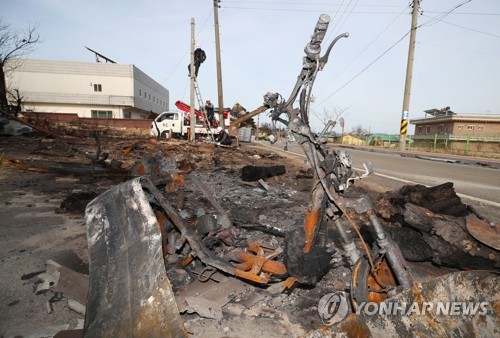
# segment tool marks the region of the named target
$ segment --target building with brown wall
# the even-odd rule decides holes
[[[469,135],[472,137],[488,137],[486,136],[500,137],[500,116],[486,115],[450,115],[446,116],[439,116],[427,118],[415,119],[411,120],[410,123],[415,125],[415,137],[423,135],[446,135],[465,136]]]
[[[473,152],[479,155],[500,154],[500,115],[458,115],[448,110],[443,109],[439,111],[435,110],[425,111],[432,116],[410,120],[410,123],[415,125],[414,146],[418,148],[424,148],[436,150],[438,148],[451,150],[457,153],[466,153]]]

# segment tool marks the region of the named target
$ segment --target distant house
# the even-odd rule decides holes
[[[500,137],[500,116],[484,115],[462,115],[450,114],[448,115],[438,115],[417,119],[410,120],[410,123],[415,125],[415,139],[423,139],[430,134],[433,138],[435,134],[439,135],[468,136],[477,139],[491,137]]]
[[[400,139],[400,135],[392,134],[372,134],[367,137],[367,145],[374,146],[380,146],[388,148],[388,147],[393,148],[398,144]],[[410,147],[413,141],[410,135],[406,138],[406,142]]]
[[[460,115],[453,113],[448,107],[440,110],[434,109],[424,111],[427,115],[423,118],[413,119],[409,122],[415,125],[415,133],[413,138],[415,142],[415,147],[428,147],[432,144],[438,143],[448,148],[455,149],[463,149],[471,143],[480,143],[480,146],[483,150],[488,149],[492,152],[498,151],[500,144],[500,115]]]
[[[351,134],[346,134],[341,137],[341,144],[348,145],[365,145],[366,143],[365,139],[361,137]]]
[[[18,64],[7,79],[7,85],[10,90],[18,89],[20,94],[23,98],[23,109],[29,111],[52,113],[76,114],[80,117],[89,118],[110,118],[147,119],[152,112],[158,114],[169,109],[169,91],[138,68],[131,64],[97,63],[27,59],[25,60],[10,60]]]

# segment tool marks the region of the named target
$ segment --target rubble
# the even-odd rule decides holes
[[[86,336],[186,336],[184,320],[195,313],[204,320],[188,320],[188,331],[207,336],[239,334],[240,322],[249,325],[246,335],[266,332],[258,325],[273,325],[272,336],[304,335],[306,331],[316,329],[326,317],[318,314],[333,307],[318,300],[332,292],[342,292],[343,311],[358,311],[367,304],[387,304],[392,301],[452,300],[467,301],[478,299],[493,303],[491,311],[476,317],[472,326],[462,317],[458,320],[446,318],[442,329],[440,319],[407,316],[402,319],[348,315],[347,320],[333,327],[311,332],[310,337],[336,333],[359,335],[410,335],[415,327],[427,335],[465,332],[495,334],[497,318],[498,276],[486,271],[448,274],[449,268],[425,272],[427,261],[450,268],[498,268],[497,253],[468,233],[465,217],[471,213],[455,193],[451,184],[429,188],[414,186],[380,195],[374,202],[366,193],[353,197],[353,184],[372,173],[368,162],[364,174],[355,173],[349,156],[345,151],[327,147],[310,129],[308,115],[312,85],[317,74],[326,64],[333,45],[348,34],[337,35],[322,57],[320,47],[330,20],[329,15],[321,15],[310,41],[304,50],[303,66],[290,96],[286,101],[279,93],[267,93],[272,121],[285,124],[305,153],[312,170],[291,173],[285,165],[274,166],[278,155],[246,152],[235,148],[220,150],[212,145],[154,142],[114,142],[110,152],[102,152],[99,133],[94,132],[96,153],[74,148],[77,153],[93,163],[80,170],[82,163],[46,163],[43,159],[15,160],[2,159],[3,164],[12,168],[94,176],[120,177],[121,181],[110,184],[87,205],[85,214],[89,259],[89,288],[84,329]],[[239,181],[260,181],[261,186],[243,183]],[[444,276],[425,281],[431,273]],[[196,331],[198,322],[209,327]],[[305,179],[301,187],[296,179],[297,175]],[[57,293],[50,299],[57,302],[62,296]],[[300,103],[298,108],[292,108],[297,96]],[[250,166],[257,158],[260,166]],[[51,284],[51,273],[45,282]],[[72,302],[72,307],[82,309]]]

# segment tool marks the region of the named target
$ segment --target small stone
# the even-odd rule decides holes
[[[230,331],[229,327],[224,327],[223,330],[224,333],[228,333]]]

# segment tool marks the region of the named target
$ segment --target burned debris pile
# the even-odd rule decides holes
[[[475,239],[468,229],[475,224],[487,231],[495,229],[472,207],[463,204],[459,196],[457,196],[453,188],[453,183],[449,182],[429,188],[419,185],[404,186],[398,190],[385,193],[378,196],[374,203],[375,210],[382,220],[387,226],[387,230],[400,247],[405,258],[410,261],[430,261],[439,266],[461,269],[500,269],[500,257],[494,247],[494,242],[500,241],[498,235],[482,241]]]
[[[201,325],[208,325],[221,335],[227,327],[234,333],[233,323],[246,320],[275,321],[282,335],[301,333],[319,327],[322,323],[317,311],[318,300],[325,294],[338,290],[351,291],[350,257],[335,222],[326,221],[317,238],[325,244],[312,250],[308,261],[295,262],[290,259],[300,259],[304,237],[301,224],[310,190],[311,178],[303,176],[306,170],[302,165],[294,165],[277,154],[247,147],[234,151],[217,149],[212,146],[150,141],[106,142],[104,147],[128,174],[108,181],[109,190],[95,199],[88,208],[87,224],[90,253],[90,288],[86,311],[86,332],[126,333],[119,331],[103,331],[110,321],[107,315],[113,313],[113,323],[118,323],[116,316],[122,316],[123,323],[138,323],[133,317],[142,318],[144,312],[151,316],[150,325],[157,328],[161,318],[170,318],[169,327],[184,331],[184,321],[190,333],[201,335]],[[462,238],[470,216],[479,219],[456,195],[451,183],[435,187],[405,186],[398,190],[371,196],[373,207],[385,231],[399,246],[404,257],[412,266],[411,272],[416,280],[425,279],[423,275],[440,275],[456,270],[485,268],[491,270],[498,262],[497,253],[469,236]],[[241,179],[242,169],[251,163],[264,168],[273,166],[277,160],[284,164],[287,173],[256,182],[246,182]],[[345,207],[370,247],[376,246],[376,234],[367,214],[354,211],[348,202]],[[92,196],[71,191],[64,204],[76,198],[74,212],[81,212],[81,205]],[[353,228],[346,232],[363,256],[364,247]],[[349,202],[367,193],[356,195],[356,185],[346,197]],[[123,316],[124,300],[137,311]],[[212,322],[199,321],[200,316]],[[354,295],[363,294],[354,288]],[[103,313],[106,301],[108,314]]]

